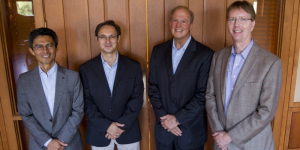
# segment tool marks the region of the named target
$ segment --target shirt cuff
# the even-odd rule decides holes
[[[46,148],[52,139],[51,137],[44,145]]]

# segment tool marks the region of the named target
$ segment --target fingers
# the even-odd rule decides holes
[[[216,133],[212,134],[212,136],[216,136],[220,133],[218,132],[214,132]]]
[[[174,128],[170,130],[167,131],[169,131],[173,134],[177,136],[182,136],[182,131],[177,127]]]
[[[164,120],[168,118],[168,115],[163,116],[159,118],[162,120]]]
[[[124,127],[125,125],[126,124],[121,124],[116,122],[116,126],[120,127]]]
[[[59,144],[63,146],[67,146],[69,145],[65,143],[59,140],[58,139]]]

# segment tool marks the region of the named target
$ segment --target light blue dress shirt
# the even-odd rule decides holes
[[[248,55],[253,45],[253,38],[246,48],[241,54],[236,54],[236,52],[234,46],[235,45],[232,45],[232,49],[228,66],[226,78],[226,91],[225,108],[225,115],[227,115],[227,111],[228,105],[230,101],[232,93],[241,70]]]
[[[183,55],[191,40],[191,34],[189,38],[183,46],[182,48],[178,49],[176,48],[174,39],[173,38],[172,54],[172,59],[173,71],[173,75],[174,75],[181,59]]]
[[[112,67],[110,67],[108,63],[104,61],[103,56],[102,58],[102,54],[100,55],[101,57],[102,62],[105,73],[109,87],[111,92],[111,97],[113,92],[113,87],[115,79],[116,71],[117,71],[118,61],[119,54],[117,51],[117,56],[115,61]]]
[[[57,64],[55,63],[53,67],[46,73],[42,71],[42,70],[39,65],[39,73],[41,80],[43,88],[44,93],[46,98],[51,115],[52,118],[53,116],[53,111],[55,99],[56,80],[57,74]],[[52,139],[51,137],[44,145],[46,147]]]

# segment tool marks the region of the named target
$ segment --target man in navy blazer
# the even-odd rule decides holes
[[[101,53],[97,56],[86,62],[80,66],[80,73],[84,90],[84,97],[85,105],[84,109],[88,120],[86,135],[86,142],[92,146],[92,150],[99,150],[108,149],[113,150],[115,143],[119,149],[126,149],[139,150],[139,142],[141,139],[138,116],[143,104],[143,95],[144,89],[143,85],[141,68],[139,62],[133,60],[120,54],[117,49],[117,44],[119,43],[121,36],[121,32],[120,27],[111,20],[98,24],[95,31],[95,35],[100,47]]]
[[[211,61],[214,52],[209,48],[196,41],[189,33],[193,26],[193,12],[184,6],[178,6],[172,10],[169,23],[172,34],[174,38],[164,43],[158,45],[153,48],[153,50],[150,62],[149,81],[149,95],[156,117],[155,135],[157,150],[180,150],[184,149],[193,150],[199,150],[204,149],[204,145],[207,139],[205,100],[206,85]]]

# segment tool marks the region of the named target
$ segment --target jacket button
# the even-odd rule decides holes
[[[111,109],[108,110],[111,111]]]
[[[52,119],[49,119],[50,122],[52,122]]]

